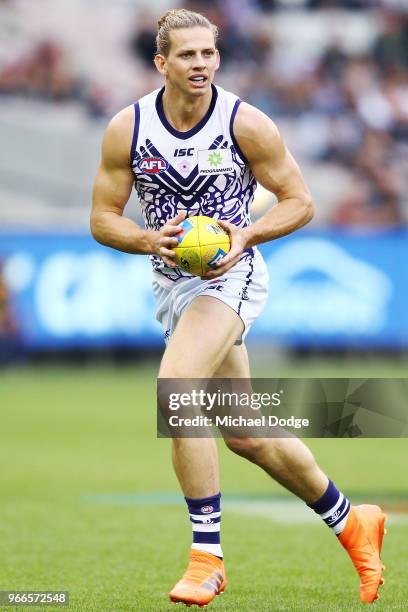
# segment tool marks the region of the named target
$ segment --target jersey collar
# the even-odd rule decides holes
[[[166,117],[164,112],[162,99],[164,94],[165,86],[160,90],[156,98],[156,109],[160,120],[164,127],[175,137],[185,140],[195,135],[203,128],[210,118],[214,110],[218,95],[218,92],[215,86],[211,83],[212,91],[212,98],[208,110],[201,120],[191,129],[185,132],[176,130],[169,122]]]

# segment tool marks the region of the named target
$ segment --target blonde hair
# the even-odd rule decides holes
[[[208,18],[203,15],[202,14],[184,9],[173,9],[165,12],[158,20],[158,30],[156,38],[156,53],[166,57],[168,55],[170,48],[170,38],[169,34],[171,30],[177,29],[197,27],[204,27],[210,29],[213,33],[215,43],[218,35],[218,30],[217,26],[211,23]]]

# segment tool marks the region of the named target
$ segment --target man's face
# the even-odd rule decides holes
[[[215,47],[213,34],[210,29],[203,27],[176,29],[170,32],[170,49],[167,57],[157,55],[155,59],[156,66],[161,73],[166,76],[168,82],[183,93],[198,96],[207,93],[211,86],[215,72],[219,66],[219,54]]]

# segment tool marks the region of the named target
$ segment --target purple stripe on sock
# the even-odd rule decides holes
[[[313,503],[307,505],[310,507],[318,514],[323,514],[331,509],[339,501],[340,494],[333,482],[329,479],[329,484],[326,491],[320,499]]]
[[[214,512],[220,512],[220,505],[221,493],[209,497],[196,499],[192,498],[185,497],[186,502],[188,506],[189,513],[196,515],[203,515],[210,514]]]
[[[220,532],[197,532],[193,531],[193,542],[195,543],[212,544],[219,544],[220,542]]]

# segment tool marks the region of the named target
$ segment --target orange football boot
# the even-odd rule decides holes
[[[365,603],[371,603],[379,599],[378,589],[384,582],[382,572],[385,568],[381,561],[380,556],[383,536],[385,532],[384,523],[387,517],[377,505],[360,505],[351,507],[345,528],[339,536],[339,540],[348,553],[360,577],[360,600]]]
[[[202,608],[213,600],[215,596],[223,592],[227,583],[223,560],[211,554],[197,550],[192,548],[190,554],[190,562],[182,578],[174,587],[169,594],[170,600],[175,603],[181,602],[189,606],[195,604]]]

